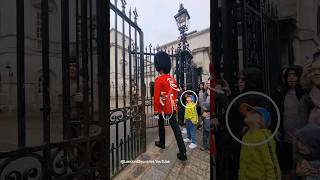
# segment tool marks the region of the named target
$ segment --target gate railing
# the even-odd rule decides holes
[[[121,163],[122,160],[132,160],[141,154],[146,151],[146,134],[145,93],[144,51],[143,46],[143,33],[137,23],[138,14],[136,10],[129,10],[128,15],[126,13],[126,4],[125,0],[121,0],[121,10],[118,9],[118,0],[114,0],[114,4],[110,3],[110,54],[110,76],[111,85],[110,102],[111,106],[110,125],[110,155],[111,177],[113,177],[123,169],[127,164]]]
[[[16,117],[1,118],[0,131],[8,133],[8,140],[17,140],[17,147],[13,149],[11,147],[0,153],[0,179],[6,180],[13,179],[43,179],[47,180],[70,179],[110,179],[109,152],[109,117],[110,108],[108,99],[109,93],[109,62],[107,56],[107,44],[108,40],[107,31],[108,27],[107,12],[110,4],[104,0],[82,0],[70,1],[64,0],[57,4],[44,0],[31,2],[35,8],[26,8],[41,12],[39,16],[40,35],[41,49],[37,49],[40,54],[30,54],[26,53],[29,49],[24,46],[36,47],[33,42],[25,43],[28,31],[25,30],[25,19],[31,20],[35,19],[24,15],[33,13],[25,13],[25,8],[31,5],[25,6],[25,0],[15,0],[16,9],[6,11],[10,17],[16,17],[16,23],[8,23],[8,29],[16,30],[16,58],[14,54],[7,59],[8,67],[12,67],[12,86],[17,89],[16,104],[10,104],[17,109]],[[25,85],[33,81],[32,77],[36,76],[35,72],[39,72],[41,79],[41,111],[37,107],[32,112],[26,111],[30,108],[33,96],[32,88]],[[52,110],[55,105],[51,102],[61,97],[63,101],[62,114],[56,114]],[[60,45],[59,56],[50,56],[52,48],[51,43],[55,41],[54,37],[59,39]],[[81,19],[81,27],[75,28],[81,32],[81,36],[74,37],[70,30],[75,23],[69,22],[78,22],[78,14]],[[75,62],[70,62],[73,58],[70,49],[73,40],[78,47],[75,53],[76,58]],[[17,118],[17,132],[5,128]],[[73,103],[82,111],[77,113],[77,121],[73,117]],[[94,101],[89,90],[97,92],[95,110],[93,106]],[[97,34],[95,43],[97,51],[93,51],[93,32]],[[71,94],[77,92],[79,101],[75,102]],[[55,37],[51,33],[60,25],[61,34],[54,32]],[[96,29],[93,28],[93,14],[96,14]],[[6,138],[1,138],[1,149],[7,142]],[[71,76],[76,73],[76,82],[71,82]],[[77,18],[73,17],[74,9]],[[8,58],[2,55],[1,59]],[[15,141],[9,144],[14,146]],[[54,24],[55,22],[61,22],[61,24]],[[80,66],[82,71],[80,79]],[[73,135],[71,129],[75,129]],[[15,132],[17,136],[12,137]],[[52,76],[52,72],[57,76]],[[10,26],[16,24],[16,27]],[[57,6],[61,6],[61,10]],[[2,42],[3,45],[8,45]]]
[[[259,69],[263,72],[264,92],[270,94],[275,87],[277,83],[281,67],[281,64],[279,48],[279,35],[277,9],[273,0],[251,0],[229,1],[215,0],[212,2],[213,6],[213,21],[212,28],[216,36],[213,37],[213,50],[214,60],[218,78],[222,77],[227,80],[230,84],[234,85],[238,71],[244,68],[255,67]]]

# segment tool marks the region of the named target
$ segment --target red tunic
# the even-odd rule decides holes
[[[174,110],[175,111],[177,110],[177,106],[176,101],[177,97],[177,93],[179,90],[176,80],[169,74],[159,75],[155,80],[154,87],[154,113],[156,114],[161,113],[168,114],[172,114]],[[171,107],[162,106],[160,100],[161,97],[164,97],[170,93],[172,96],[173,108]]]

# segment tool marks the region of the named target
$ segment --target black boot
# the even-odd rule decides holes
[[[165,149],[165,145],[161,144],[160,141],[155,141],[155,146],[159,147],[160,148]]]
[[[187,160],[187,156],[186,153],[178,153],[177,156],[178,159],[182,161],[183,161]]]

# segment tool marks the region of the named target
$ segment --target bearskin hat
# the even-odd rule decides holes
[[[171,67],[171,61],[170,57],[166,52],[160,51],[155,54],[154,60],[154,64],[157,71],[158,72],[162,71],[163,73],[168,74],[170,73]]]

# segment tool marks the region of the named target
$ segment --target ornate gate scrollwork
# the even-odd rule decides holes
[[[43,170],[44,161],[41,155],[34,153],[30,153],[26,154],[22,154],[18,156],[6,158],[0,165],[0,179],[9,180],[13,179],[22,180],[41,179]],[[20,163],[24,161],[28,161],[28,160],[38,164],[38,166],[32,167],[21,167]],[[20,165],[20,167],[16,169],[17,165]]]

